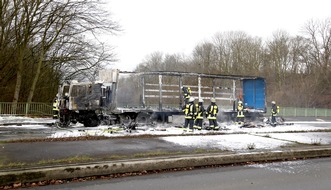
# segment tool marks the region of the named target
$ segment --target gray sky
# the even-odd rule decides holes
[[[124,31],[118,36],[106,38],[108,43],[116,48],[115,51],[119,60],[114,67],[123,70],[130,71],[134,69],[136,65],[142,62],[147,55],[157,51],[167,54],[178,53],[189,55],[192,53],[194,47],[201,42],[209,40],[218,32],[239,31],[243,31],[252,36],[256,36],[261,37],[266,40],[271,37],[273,32],[280,30],[286,31],[291,35],[300,34],[300,30],[309,19],[325,19],[331,16],[330,8],[331,4],[331,0],[108,0],[108,6],[107,10],[110,11],[114,20],[118,21]]]

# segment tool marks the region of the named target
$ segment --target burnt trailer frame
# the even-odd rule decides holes
[[[88,82],[83,82],[71,81],[71,83],[64,83],[59,90],[59,108],[60,112],[59,119],[59,125],[66,127],[71,123],[79,122],[83,124],[87,127],[93,127],[102,124],[112,125],[113,124],[122,124],[131,128],[134,127],[141,122],[148,123],[155,121],[160,122],[171,122],[174,115],[183,115],[184,96],[183,91],[184,87],[192,87],[191,96],[197,99],[203,99],[210,102],[210,98],[215,98],[218,103],[227,101],[231,104],[232,108],[227,110],[222,109],[223,105],[217,104],[221,106],[221,115],[233,120],[236,112],[235,107],[238,95],[237,81],[241,81],[240,85],[244,85],[243,81],[248,81],[248,91],[243,93],[243,97],[254,97],[254,100],[248,102],[260,101],[258,105],[262,105],[262,108],[257,109],[252,106],[248,105],[249,111],[246,116],[258,117],[266,111],[265,92],[265,82],[263,78],[254,76],[232,75],[206,74],[189,72],[167,71],[135,72],[131,72],[115,70],[103,70],[98,73],[100,81]],[[122,98],[124,102],[129,104],[131,100],[137,100],[137,96],[139,100],[139,106],[130,105],[122,108],[118,99]],[[131,84],[136,88],[135,93],[123,91]],[[250,87],[254,87],[259,86],[259,94],[255,94],[255,89],[251,90]],[[120,75],[130,75],[124,80],[120,80]],[[262,81],[261,85],[255,85],[256,81]],[[123,99],[126,95],[130,99]],[[246,92],[250,96],[245,96]]]
[[[238,99],[237,88],[237,82],[250,81],[260,80],[264,81],[264,78],[256,76],[234,75],[208,74],[189,72],[167,71],[136,72],[123,71],[119,71],[119,75],[126,74],[140,76],[141,86],[142,86],[141,90],[142,96],[141,103],[143,110],[149,112],[146,110],[146,98],[158,98],[158,107],[152,111],[154,116],[157,121],[167,122],[171,122],[171,116],[176,115],[183,115],[182,107],[184,103],[183,93],[182,88],[189,85],[183,83],[184,78],[191,77],[196,77],[197,81],[197,85],[195,86],[197,89],[197,96],[194,96],[198,99],[205,99],[213,97],[217,100],[225,100],[232,101],[232,109],[222,110],[223,116],[228,120],[235,120],[236,114],[236,103]],[[167,76],[174,77],[178,77],[178,88],[177,95],[173,96],[167,96],[163,93],[168,91],[163,89],[164,85],[162,79]],[[232,95],[227,98],[221,97],[217,97],[216,90],[222,88],[222,87],[216,85],[216,80],[232,80],[232,87],[226,89],[231,90]],[[261,117],[266,112],[265,89],[264,90],[264,98],[262,104],[264,105],[262,109],[256,109],[253,107],[249,107],[249,111],[245,114],[247,118],[252,118]],[[210,79],[213,81],[211,96],[207,97],[203,97],[202,89],[203,87],[201,83],[202,79]],[[179,103],[177,108],[164,108],[163,103],[164,98],[179,98]],[[158,76],[158,83],[150,84],[145,83],[145,76]],[[145,93],[148,91],[147,85],[156,87],[158,88],[153,91],[158,90],[158,95],[149,95]],[[245,97],[245,94],[242,95]]]

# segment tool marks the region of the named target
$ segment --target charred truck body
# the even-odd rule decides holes
[[[140,123],[149,123],[153,121],[166,122],[171,122],[174,115],[183,115],[182,107],[185,105],[183,87],[190,87],[191,91],[191,96],[196,99],[204,99],[206,106],[212,97],[215,98],[222,112],[221,116],[232,121],[236,115],[236,102],[239,100],[243,101],[247,111],[247,118],[254,118],[262,116],[266,111],[265,88],[265,81],[262,77],[246,76],[202,74],[198,73],[161,71],[159,72],[122,72],[118,70],[104,70],[99,73],[100,81],[90,82],[81,82],[73,81],[63,84],[59,89],[59,126],[66,127],[73,123],[81,123],[87,127],[93,127],[102,124],[107,125],[120,124],[133,127]]]

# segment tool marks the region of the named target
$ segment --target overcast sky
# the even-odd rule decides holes
[[[119,60],[114,67],[122,70],[131,71],[149,55],[154,52],[158,51],[166,54],[181,53],[189,56],[192,52],[194,47],[201,42],[209,40],[218,32],[239,31],[243,31],[252,36],[256,36],[261,37],[266,40],[271,37],[273,32],[280,30],[286,31],[291,35],[295,35],[300,34],[301,29],[308,20],[313,19],[325,19],[331,16],[331,0],[108,0],[108,6],[107,10],[112,14],[112,19],[116,21],[121,25],[123,32],[117,36],[107,38],[107,42],[111,45],[115,47],[115,52]]]

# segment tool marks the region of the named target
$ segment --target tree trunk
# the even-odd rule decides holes
[[[22,78],[23,64],[23,52],[20,48],[20,50],[17,62],[18,66],[17,67],[17,71],[16,82],[14,95],[13,100],[12,111],[15,115],[17,110],[17,105],[19,98],[20,91],[22,82]]]
[[[44,54],[44,52],[42,51],[40,56],[38,60],[37,67],[35,71],[35,75],[33,80],[31,86],[28,97],[27,102],[27,106],[29,106],[32,101],[36,87],[38,81],[40,76],[41,70]]]

